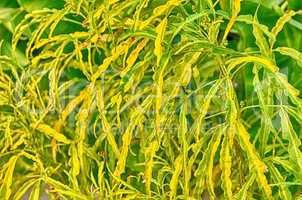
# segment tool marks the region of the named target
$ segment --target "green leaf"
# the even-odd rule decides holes
[[[59,9],[64,7],[64,1],[62,0],[18,0],[18,2],[21,8],[25,9],[27,12],[31,12],[36,10],[40,10],[44,8],[48,8],[51,9],[56,8],[54,9]]]
[[[298,0],[287,0],[288,4],[288,8],[294,10],[298,10],[302,9],[302,1]]]
[[[18,7],[18,3],[17,0],[1,0],[0,3],[0,8],[16,8]]]

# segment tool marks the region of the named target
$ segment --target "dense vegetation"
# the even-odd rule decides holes
[[[301,144],[302,104],[300,93],[302,89],[302,1],[298,0],[96,0],[0,0],[0,200],[18,200],[26,196],[31,200],[43,198],[58,199],[221,199],[239,200],[262,199],[302,200],[302,148]]]

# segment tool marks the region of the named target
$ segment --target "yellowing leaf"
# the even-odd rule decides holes
[[[164,18],[156,28],[155,30],[157,34],[157,36],[155,40],[155,44],[154,53],[157,58],[157,65],[159,65],[160,60],[162,56],[163,49],[162,44],[164,37],[165,32],[167,24],[167,18]]]
[[[19,157],[19,155],[14,155],[16,156],[12,156],[6,164],[6,167],[4,179],[3,179],[1,188],[0,189],[0,199],[9,200],[11,196],[12,190],[11,188],[13,180],[13,175],[15,167],[17,160]]]
[[[287,78],[284,74],[280,73],[276,73],[276,78],[279,82],[280,84],[281,82],[281,86],[283,86],[289,94],[293,97],[298,97],[300,93],[300,91],[294,87],[289,83],[288,84]]]
[[[223,141],[220,154],[220,164],[222,172],[222,185],[224,189],[225,198],[230,200],[233,198],[232,189],[232,188],[231,169],[232,165],[230,150],[230,145],[228,141],[228,136],[225,136],[223,140]]]
[[[113,61],[115,61],[118,57],[127,52],[129,48],[132,41],[133,40],[129,39],[120,44],[116,47],[112,49],[112,51],[111,56],[108,57],[104,59],[103,63],[100,65],[91,78],[92,82],[94,83],[108,68]]]
[[[206,172],[207,182],[208,188],[210,195],[211,198],[215,198],[216,195],[214,191],[213,174],[213,170],[214,158],[220,144],[221,140],[221,138],[223,130],[219,130],[219,133],[217,133],[217,139],[215,136],[215,139],[210,147],[212,148],[207,150],[209,150],[209,156],[207,162],[207,168]]]
[[[26,193],[36,182],[40,181],[40,179],[34,179],[32,180],[26,181],[20,188],[19,187],[17,191],[14,195],[14,198],[12,199],[17,200],[23,199]]]
[[[296,14],[295,11],[291,10],[290,10],[281,17],[278,20],[276,24],[273,28],[271,32],[272,32],[273,36],[270,40],[270,44],[272,48],[273,47],[276,40],[277,34],[278,36],[279,32],[281,32],[284,26],[287,22],[291,20],[292,17]]]
[[[125,167],[128,154],[128,152],[132,137],[132,132],[134,127],[129,125],[125,133],[123,134],[122,139],[123,144],[121,150],[120,156],[117,163],[117,166],[114,172],[114,175],[118,177],[124,172]]]
[[[151,17],[144,21],[140,24],[140,29],[143,29],[150,24],[153,20],[159,16],[164,14],[166,12],[172,7],[173,7],[177,6],[181,4],[183,0],[169,0],[166,4],[156,7],[153,11],[153,13]]]
[[[227,26],[223,37],[223,41],[225,41],[228,35],[231,30],[231,29],[233,26],[240,11],[240,0],[234,0],[233,2],[232,0],[233,6],[232,11],[232,15],[229,22]]]
[[[116,105],[116,113],[117,121],[117,125],[119,128],[121,123],[120,120],[120,108],[123,98],[122,100],[122,95],[119,93],[117,94],[111,98],[111,103],[114,105]]]
[[[130,118],[130,122],[126,130],[123,134],[122,139],[122,143],[121,152],[114,172],[114,176],[118,177],[124,172],[129,149],[131,142],[132,137],[132,133],[135,127],[136,126],[144,122],[144,115],[143,111],[144,111],[148,110],[152,103],[152,99],[150,95],[142,102],[142,108],[136,108],[131,114]]]
[[[191,79],[192,73],[192,65],[196,63],[197,62],[199,57],[201,54],[201,52],[197,52],[195,53],[194,53],[190,60],[185,63],[185,65],[180,67],[183,67],[183,71],[180,78],[180,82],[183,86],[187,86],[189,83]]]
[[[169,195],[170,197],[170,199],[174,199],[176,194],[178,184],[179,180],[179,176],[183,168],[183,157],[184,156],[180,155],[175,159],[174,166],[175,166],[173,175],[172,176],[169,186],[170,186],[170,190],[171,190]]]
[[[164,81],[164,75],[166,68],[166,67],[168,63],[168,59],[166,59],[165,63],[161,66],[160,67],[159,75],[158,80],[156,86],[156,99],[155,103],[156,121],[156,129],[157,133],[159,133],[161,124],[161,120],[160,111],[161,109],[163,96],[162,93]]]
[[[279,115],[281,119],[281,127],[284,138],[285,138],[289,141],[288,150],[290,157],[290,159],[297,163],[297,164],[301,170],[302,168],[302,153],[299,148],[300,144],[301,146],[301,141],[295,131],[291,123],[288,115],[282,107],[280,111],[279,110]]]
[[[266,38],[263,33],[262,29],[259,28],[259,23],[257,17],[258,16],[254,16],[253,25],[253,34],[256,40],[256,43],[259,48],[261,53],[265,55],[266,57],[270,57],[271,52],[270,51],[269,45],[266,39]]]
[[[71,34],[71,37],[74,39],[81,39],[89,37],[89,33],[85,31],[81,32],[75,32]]]
[[[127,64],[126,68],[124,68],[120,75],[122,77],[126,75],[126,74],[131,68],[137,59],[139,54],[144,47],[145,47],[148,42],[148,39],[143,39],[131,53],[129,57],[128,57],[126,62]]]
[[[80,171],[80,164],[78,156],[77,149],[75,145],[76,144],[72,144],[70,147],[71,158],[72,164],[71,162],[72,169],[72,173],[73,177],[77,177],[75,176],[79,175]]]
[[[273,62],[264,58],[256,56],[247,56],[243,57],[240,57],[231,59],[227,61],[228,67],[228,71],[230,71],[236,67],[236,66],[241,64],[244,63],[252,62],[253,63],[258,63],[262,65],[264,67],[272,72],[277,72],[279,69]]]
[[[285,47],[279,47],[276,49],[274,50],[277,51],[282,54],[288,56],[289,56],[298,62],[299,65],[302,66],[302,53],[299,51],[293,48]]]
[[[40,186],[40,181],[38,181],[34,186],[29,197],[29,200],[39,200],[40,198],[40,190],[41,184]]]
[[[146,193],[149,195],[151,195],[151,190],[150,190],[152,175],[153,162],[153,158],[155,154],[158,149],[158,142],[156,141],[152,141],[150,145],[146,151],[146,159],[147,157],[145,164],[145,181]]]
[[[91,88],[92,90],[92,85],[88,85],[85,89],[82,90],[78,96],[74,98],[69,102],[65,108],[61,113],[61,121],[64,122],[73,110],[85,99],[90,92]]]
[[[250,143],[249,139],[249,135],[242,123],[238,122],[237,125],[237,131],[240,141],[242,141],[242,146],[245,151],[246,151],[250,161],[253,166],[252,170],[257,174],[257,177],[259,185],[261,186],[264,192],[264,193],[268,199],[273,199],[272,196],[272,192],[270,186],[269,186],[265,175],[264,174],[265,170],[266,172],[266,167],[264,163],[259,159],[254,147],[253,144]]]
[[[276,183],[280,183],[279,187],[279,191],[278,191],[283,200],[289,200],[293,199],[290,191],[286,186],[286,184],[284,182],[284,178],[279,171],[273,164],[269,164],[268,166],[272,174],[272,178]]]
[[[70,140],[66,138],[63,134],[58,132],[54,129],[48,125],[46,124],[38,124],[36,127],[37,130],[55,139],[59,142],[65,143],[66,144],[70,144],[71,142]],[[35,127],[35,124],[32,124],[32,127]]]
[[[117,159],[120,155],[120,152],[117,145],[113,134],[109,123],[105,115],[104,105],[104,101],[102,89],[99,85],[97,88],[97,104],[100,115],[100,117],[102,121],[102,125],[103,129],[106,134],[107,138],[107,140],[109,144],[112,148],[114,153]]]

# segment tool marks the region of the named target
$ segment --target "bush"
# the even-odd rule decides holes
[[[55,0],[1,0],[0,5],[0,34],[1,38],[0,79],[0,199],[22,199],[25,195],[30,199],[39,199],[45,196],[50,199],[236,199],[301,199],[302,171],[301,135],[302,115],[301,89],[302,43],[302,5],[297,1],[223,0],[217,1],[207,0]]]

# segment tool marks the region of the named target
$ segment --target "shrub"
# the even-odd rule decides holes
[[[28,199],[39,199],[46,195],[50,199],[282,199],[301,199],[302,169],[301,137],[302,113],[301,91],[302,42],[301,1],[222,0],[218,1],[206,0],[55,0],[2,0],[0,4],[0,33],[1,39],[0,80],[0,198],[17,200],[29,195]]]

